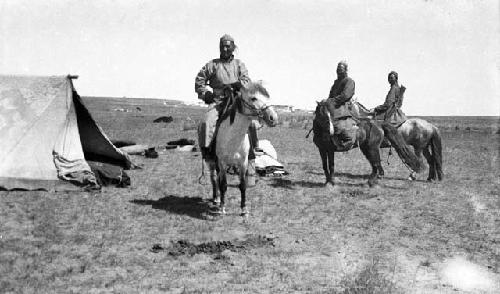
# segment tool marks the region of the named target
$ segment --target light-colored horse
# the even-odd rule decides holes
[[[439,130],[436,126],[425,120],[418,118],[409,118],[404,123],[397,127],[397,131],[403,138],[407,145],[413,146],[415,155],[420,158],[424,155],[429,166],[428,181],[443,180],[442,153],[442,141]],[[361,117],[365,117],[368,116],[369,110],[356,100],[353,104]],[[411,180],[416,180],[416,172],[412,171],[408,178]],[[391,143],[385,142],[382,143],[381,148],[389,147]]]
[[[239,174],[239,187],[241,195],[241,215],[247,215],[249,212],[246,206],[246,197],[248,158],[250,147],[249,137],[247,131],[252,121],[257,118],[262,120],[269,126],[274,126],[278,123],[278,118],[277,114],[269,104],[269,95],[266,89],[258,82],[252,82],[241,90],[241,95],[235,95],[229,106],[226,114],[222,118],[216,136],[216,161],[208,161],[213,192],[213,199],[215,204],[220,204],[215,213],[225,214],[225,196],[227,189],[227,171],[229,167],[237,167]]]

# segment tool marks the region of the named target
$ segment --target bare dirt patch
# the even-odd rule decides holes
[[[226,250],[234,252],[241,252],[250,250],[256,248],[271,246],[272,248],[274,245],[274,241],[272,237],[258,236],[250,236],[243,240],[221,241],[212,241],[199,244],[195,244],[186,240],[181,240],[174,242],[167,250],[158,244],[153,245],[151,252],[157,252],[166,250],[170,256],[176,257],[178,256],[185,255],[192,256],[196,254],[200,254],[217,255]]]

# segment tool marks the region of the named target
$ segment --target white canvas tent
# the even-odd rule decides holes
[[[128,168],[131,164],[127,156],[114,146],[94,120],[76,92],[70,76],[32,77],[34,76],[0,76],[0,189],[52,190],[65,190],[76,187],[73,183],[82,186],[95,184],[96,180],[86,160],[92,160],[112,163]]]

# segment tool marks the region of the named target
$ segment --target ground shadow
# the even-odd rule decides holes
[[[428,181],[423,179],[417,179],[412,181],[408,180],[408,177],[397,177],[389,176],[385,176],[380,180],[384,180],[384,179],[388,180],[392,180],[408,182],[417,182],[428,183]]]
[[[326,183],[322,182],[316,182],[300,180],[294,180],[279,178],[274,178],[269,181],[269,186],[276,188],[295,189],[296,187],[307,188],[324,188]],[[337,180],[336,185],[339,187],[361,188],[369,190],[372,189],[369,187],[367,182],[357,183],[352,183],[338,182]],[[379,186],[383,188],[391,189],[396,190],[406,190],[407,188],[391,186],[379,181]],[[354,175],[354,179],[361,178],[365,178],[365,176],[358,177]]]
[[[210,202],[199,197],[183,197],[172,195],[167,196],[157,200],[143,199],[135,199],[130,201],[131,203],[141,205],[151,205],[152,209],[157,209],[164,210],[168,212],[177,214],[182,215],[186,215],[195,218],[205,220],[207,211],[211,208]]]
[[[366,174],[354,174],[342,172],[335,172],[334,176],[337,177],[344,177],[350,179],[368,179],[368,175]]]
[[[354,174],[342,172],[335,172],[335,177],[344,177],[350,179],[368,179],[370,175],[366,174]],[[383,179],[390,180],[405,181],[409,181],[407,177],[384,176],[383,176],[380,180],[385,180]],[[319,175],[324,175],[324,172],[319,172],[309,171],[305,173]],[[417,179],[413,181],[416,182],[428,182],[425,180],[421,179]]]
[[[307,171],[304,173],[308,174],[319,175],[324,175],[324,172],[316,171]]]
[[[280,188],[291,189],[295,189],[295,187],[311,188],[315,188],[324,187],[324,183],[322,182],[314,182],[302,180],[292,180],[280,178],[274,178],[270,179],[269,184],[271,187]]]
[[[335,177],[345,177],[351,179],[367,179],[368,177],[368,175],[364,174],[355,174],[339,172],[335,172]],[[306,171],[307,174],[319,175],[324,176],[324,172],[314,171]]]

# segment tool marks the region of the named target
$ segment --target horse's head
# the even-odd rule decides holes
[[[272,106],[268,105],[270,98],[268,93],[264,86],[259,82],[252,82],[241,89],[241,107],[240,111],[243,115],[252,116],[256,116],[264,120],[267,125],[272,127],[277,125],[278,121],[278,116]]]
[[[323,130],[328,130],[328,131],[332,136],[334,132],[334,130],[330,112],[328,108],[328,104],[324,99],[323,101],[317,102],[317,106],[316,106],[314,119],[316,127],[317,126]]]

